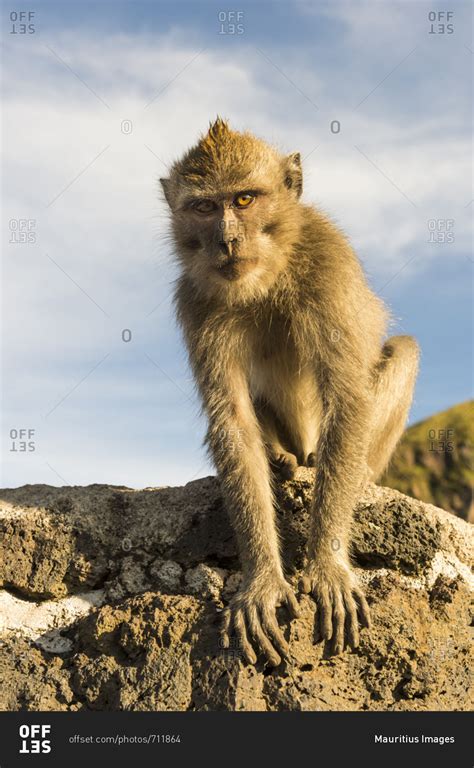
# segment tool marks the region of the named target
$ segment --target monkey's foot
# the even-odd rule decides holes
[[[298,465],[297,459],[293,454],[286,452],[279,453],[272,453],[270,457],[270,464],[277,475],[283,480],[288,480],[293,479]]]
[[[354,575],[348,566],[337,563],[324,566],[313,561],[307,568],[305,573],[300,582],[300,588],[302,592],[311,593],[317,605],[318,611],[317,619],[319,623],[317,627],[319,636],[323,639],[328,641],[332,640],[332,653],[337,654],[342,652],[346,644],[356,649],[359,643],[359,622],[362,627],[370,627],[370,610],[363,593],[357,585]]]
[[[298,602],[291,588],[284,579],[277,577],[269,577],[265,574],[261,580],[256,580],[245,586],[234,596],[228,608],[224,611],[221,632],[222,647],[226,648],[230,647],[230,635],[234,632],[244,657],[248,663],[255,664],[257,660],[257,656],[249,639],[251,637],[256,647],[262,651],[270,665],[279,666],[282,657],[287,657],[289,653],[289,647],[278,624],[276,616],[276,609],[278,605],[285,604],[292,618],[296,618],[299,614]]]

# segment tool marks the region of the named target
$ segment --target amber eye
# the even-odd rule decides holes
[[[248,193],[238,194],[234,201],[234,203],[237,207],[242,208],[247,207],[255,200],[255,196]]]
[[[200,213],[207,214],[213,212],[217,207],[213,201],[209,199],[202,199],[193,204],[192,208]]]

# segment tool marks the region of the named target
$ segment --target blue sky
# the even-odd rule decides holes
[[[248,3],[180,2],[35,2],[34,34],[12,34],[11,5],[2,5],[3,79],[3,367],[2,485],[44,482],[56,485],[105,482],[135,487],[180,484],[213,471],[201,447],[204,430],[183,346],[173,318],[170,297],[176,273],[168,240],[166,208],[159,197],[156,181],[218,113],[227,117],[236,128],[248,128],[287,151],[301,150],[304,159],[305,199],[326,210],[349,235],[364,264],[372,286],[386,299],[394,318],[392,331],[416,334],[422,349],[422,364],[411,418],[412,422],[472,396],[471,87],[472,48],[470,3],[380,2],[258,2]],[[34,450],[20,452],[20,429],[33,430]],[[234,22],[242,25],[240,34],[221,34]],[[22,242],[18,231],[29,231],[32,242]],[[453,33],[442,32],[445,22],[453,24]]]

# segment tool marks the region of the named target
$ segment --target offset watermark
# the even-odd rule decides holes
[[[219,638],[219,653],[228,658],[234,658],[241,659],[243,656],[241,643],[239,639],[235,636],[231,636],[225,644],[223,639]]]
[[[429,638],[429,646],[428,655],[432,661],[437,662],[449,660],[451,658],[455,655],[456,645],[451,638]]]
[[[218,19],[218,35],[241,35],[245,33],[244,16],[244,12],[241,10],[222,10],[217,13]]]
[[[123,119],[121,123],[121,131],[124,135],[128,135],[132,133],[133,129],[133,124],[131,120],[129,119]]]
[[[455,240],[455,234],[454,229],[455,223],[454,219],[429,219],[428,224],[429,238],[427,242],[437,244],[452,244]]]
[[[9,432],[9,437],[11,441],[11,446],[9,450],[10,452],[21,453],[28,453],[36,451],[36,442],[34,438],[36,430],[32,428],[11,428]]]
[[[9,224],[10,237],[9,244],[36,244],[36,219],[25,219],[21,218],[19,219],[10,219]]]
[[[428,12],[429,31],[427,32],[431,35],[442,35],[446,34],[448,35],[453,34],[455,30],[454,25],[454,11],[442,10],[433,10]]]
[[[429,443],[429,451],[434,452],[449,453],[453,452],[455,447],[453,439],[454,437],[454,429],[450,428],[445,429],[430,429],[428,433]]]
[[[51,752],[51,725],[47,724],[22,724],[19,728],[20,745],[19,754],[47,754]]]
[[[242,242],[244,238],[245,228],[243,222],[235,220],[226,221],[222,219],[219,223],[219,227],[221,235],[220,242],[226,242],[229,240],[240,242]]]
[[[224,430],[220,430],[219,435],[220,439],[225,442],[226,448],[232,452],[242,451],[244,447],[243,436],[243,429],[235,428],[236,429]]]
[[[14,10],[10,12],[9,17],[11,24],[10,34],[18,34],[22,35],[29,34],[35,34],[36,30],[35,25],[35,11],[29,10],[20,10],[18,11]]]

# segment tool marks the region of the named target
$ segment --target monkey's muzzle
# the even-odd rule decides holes
[[[258,258],[253,257],[251,258],[231,258],[220,264],[215,267],[218,273],[227,280],[233,281],[239,279],[253,270],[258,262]]]

